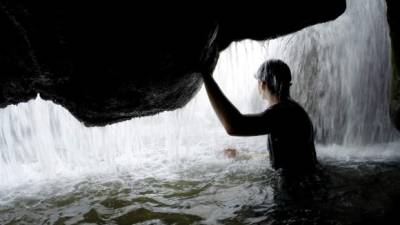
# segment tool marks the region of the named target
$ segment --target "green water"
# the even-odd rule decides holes
[[[182,171],[173,178],[136,178],[134,171],[128,171],[117,174],[83,178],[80,182],[59,181],[42,185],[30,194],[21,194],[32,187],[21,187],[20,191],[14,189],[13,199],[0,205],[0,224],[8,225],[15,224],[116,224],[120,225],[137,224],[301,224],[387,224],[390,218],[396,215],[395,207],[399,205],[400,189],[400,164],[396,162],[351,162],[341,163],[333,161],[324,161],[320,173],[310,181],[288,187],[279,175],[266,166],[246,170],[246,162],[234,162],[235,166],[197,168]]]

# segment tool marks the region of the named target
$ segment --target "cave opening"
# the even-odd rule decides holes
[[[294,85],[292,91],[292,97],[306,107],[317,129],[317,153],[329,179],[301,207],[289,204],[282,193],[273,183],[276,178],[269,164],[265,136],[251,137],[231,137],[226,134],[211,108],[203,87],[184,108],[147,117],[137,118],[103,127],[86,127],[60,106],[39,98],[0,110],[0,223],[6,223],[22,215],[38,223],[76,223],[83,222],[123,224],[137,222],[152,224],[172,223],[195,224],[199,222],[207,224],[254,223],[273,221],[277,223],[285,221],[282,215],[294,220],[319,221],[336,221],[345,218],[353,222],[363,221],[363,213],[367,210],[374,219],[381,219],[380,209],[392,208],[399,194],[384,185],[400,187],[399,170],[400,149],[399,135],[390,121],[388,96],[391,76],[389,31],[387,26],[384,1],[369,0],[366,5],[361,1],[351,1],[344,15],[335,21],[314,26],[281,38],[260,42],[248,40],[234,43],[220,55],[214,76],[227,96],[244,113],[261,112],[265,107],[257,91],[257,82],[253,75],[261,63],[270,58],[280,58],[287,62],[293,71]],[[239,149],[239,159],[228,159],[222,152],[227,148]]]

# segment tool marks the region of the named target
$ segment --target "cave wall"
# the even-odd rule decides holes
[[[236,5],[212,6],[205,3],[197,6],[165,4],[132,5],[131,3],[74,3],[69,1],[45,2],[0,0],[0,26],[2,30],[0,37],[0,107],[30,100],[39,93],[42,98],[62,105],[87,126],[99,126],[129,119],[133,117],[150,115],[167,110],[173,110],[183,106],[196,94],[202,83],[200,73],[212,73],[218,58],[218,53],[235,41],[246,39],[265,40],[297,31],[305,27],[335,19],[345,11],[345,0],[268,1],[253,3],[242,2]]]
[[[400,27],[399,21],[400,17],[399,14],[400,10],[400,6],[399,1],[395,0],[387,0],[387,7],[388,21],[390,29],[390,34],[392,42],[392,62],[393,76],[392,80],[391,103],[391,116],[394,124],[400,131],[400,74],[399,70],[400,66]]]

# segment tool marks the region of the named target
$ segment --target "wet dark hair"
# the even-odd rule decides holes
[[[279,100],[284,100],[289,98],[289,91],[291,84],[291,73],[290,69],[286,63],[278,59],[271,59],[273,60],[268,60],[262,64],[258,70],[256,77],[259,80],[266,82],[268,88],[271,94],[278,96]]]

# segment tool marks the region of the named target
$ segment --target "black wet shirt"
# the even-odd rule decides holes
[[[287,100],[276,104],[267,109],[263,114],[265,125],[268,129],[268,148],[270,155],[271,166],[275,169],[281,169],[288,172],[307,172],[313,170],[317,162],[314,143],[314,131],[312,123],[308,115],[302,107],[296,102],[291,100]]]

